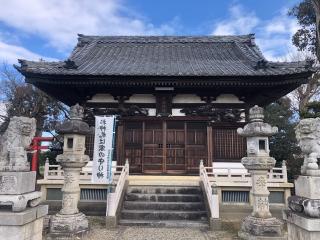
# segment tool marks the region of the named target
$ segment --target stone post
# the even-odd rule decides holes
[[[287,221],[288,233],[288,239],[293,240],[303,239],[308,240],[316,240],[320,239],[320,172],[317,161],[320,156],[320,118],[316,118],[312,119],[302,119],[296,128],[296,138],[304,156],[304,162],[301,168],[301,174],[295,182],[295,196],[288,197],[288,202],[289,210],[285,210],[283,213],[283,218]]]
[[[85,154],[85,137],[90,131],[88,124],[82,121],[83,115],[83,108],[77,104],[77,105],[70,107],[70,120],[65,121],[63,124],[57,127],[58,134],[64,134],[64,139],[63,154],[57,156],[57,160],[61,165],[64,171],[64,185],[62,189],[63,196],[62,203],[62,208],[59,213],[52,217],[50,222],[50,226],[48,239],[64,238],[63,237],[72,239],[75,237],[83,237],[87,232],[89,227],[88,225],[88,221],[85,215],[78,210],[78,204],[80,197],[79,177],[81,169],[86,165],[90,158]]]
[[[26,149],[29,148],[31,141],[35,134],[36,122],[35,118],[19,117],[12,117],[6,131],[0,138],[0,204],[1,208],[0,213],[0,239],[21,240],[25,240],[29,239],[38,240],[42,240],[43,218],[48,212],[48,206],[44,205],[40,206],[41,198],[41,192],[35,191],[36,176],[36,172],[31,172],[29,164],[27,161]]]
[[[263,122],[264,117],[263,112],[263,108],[255,106],[249,110],[249,123],[242,128],[237,129],[239,135],[247,138],[247,157],[242,158],[242,163],[251,174],[252,182],[253,209],[252,214],[244,219],[240,230],[238,234],[241,239],[285,239],[283,231],[283,223],[279,220],[273,217],[272,216],[269,210],[269,192],[267,186],[268,174],[268,170],[272,169],[275,165],[275,159],[269,156],[269,144],[268,137],[274,134],[279,130],[275,127],[272,127],[268,124]]]

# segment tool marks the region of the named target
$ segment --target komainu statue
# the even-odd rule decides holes
[[[9,124],[7,129],[4,133],[0,138],[0,171],[29,171],[29,164],[27,161],[26,149],[30,146],[32,140],[35,135],[36,129],[36,121],[34,118],[22,117],[12,117]]]
[[[300,121],[296,128],[296,136],[299,145],[304,156],[304,162],[301,168],[301,173],[304,175],[319,175],[319,169],[318,165],[317,160],[320,156],[320,118],[308,118]]]

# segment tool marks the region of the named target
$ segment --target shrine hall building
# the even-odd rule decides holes
[[[92,36],[79,35],[78,42],[68,60],[56,62],[19,60],[21,66],[15,66],[25,77],[28,82],[69,106],[78,103],[86,108],[86,121],[93,127],[95,115],[117,115],[115,159],[118,165],[123,165],[125,158],[129,160],[131,173],[142,174],[197,174],[201,158],[208,167],[217,162],[230,163],[239,162],[246,153],[246,145],[244,139],[237,135],[236,129],[245,125],[248,109],[254,105],[265,106],[290,92],[302,84],[306,83],[313,72],[308,62],[270,62],[265,59],[255,42],[254,34],[238,36]],[[88,137],[87,148],[88,152],[92,157],[92,138]]]

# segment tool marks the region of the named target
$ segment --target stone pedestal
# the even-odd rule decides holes
[[[296,196],[293,196],[288,199],[290,209],[283,212],[283,219],[287,222],[288,234],[288,239],[293,240],[319,240],[320,238],[320,189],[320,177],[308,176],[299,176],[295,182],[295,186]]]
[[[320,238],[320,219],[318,218],[313,218],[307,217],[303,214],[294,212],[291,210],[285,210],[283,213],[283,217],[284,219],[287,223],[288,235],[288,239],[291,240],[319,240]]]
[[[41,192],[35,191],[36,172],[0,172],[0,205],[3,207],[0,211],[0,240],[42,240],[43,218],[48,212],[48,206],[46,205],[38,206],[41,201]]]
[[[314,199],[320,199],[320,176],[304,176],[300,175],[295,181],[295,195],[307,198]]]
[[[21,212],[16,213],[9,210],[4,209],[0,210],[0,240],[42,240],[43,221],[44,217],[48,212],[48,205],[41,205],[33,208],[28,208]]]
[[[286,240],[287,238],[283,233],[284,229],[283,228],[283,223],[279,220],[276,218],[271,217],[266,219],[253,217],[252,216],[248,216],[243,220],[241,228],[238,234],[238,235],[241,239],[256,240]]]
[[[52,217],[50,221],[50,230],[49,228],[50,233],[47,238],[47,240],[62,239],[72,239],[75,237],[81,238],[87,234],[89,227],[88,221],[86,217],[83,213],[79,212],[80,213],[65,215],[61,214],[57,214]]]
[[[41,192],[35,191],[36,172],[0,172],[0,206],[5,206],[10,205],[13,212],[19,212],[25,210],[27,206],[33,207],[38,205],[41,201]]]
[[[85,166],[86,162],[73,163],[71,168],[68,163],[63,162],[62,164],[64,171],[64,185],[62,189],[63,195],[62,204],[62,208],[59,213],[53,216],[50,221],[50,227],[48,237],[47,239],[72,239],[75,237],[82,237],[88,232],[89,228],[89,224],[87,219],[85,215],[78,210],[78,203],[80,198],[79,175],[81,170],[83,166]],[[64,155],[59,155],[60,162]]]
[[[22,194],[31,192],[35,191],[36,177],[36,172],[32,172],[28,171],[30,172],[0,172],[0,194]]]
[[[36,172],[30,172],[29,164],[27,158],[26,150],[29,146],[35,134],[36,122],[34,118],[20,117],[12,117],[6,131],[0,138],[0,225],[0,240],[42,240],[43,217],[48,213],[48,206],[38,206],[41,201],[41,192],[35,191],[36,176]]]

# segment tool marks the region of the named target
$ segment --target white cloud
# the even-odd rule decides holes
[[[251,33],[254,28],[259,24],[259,20],[255,13],[253,12],[246,12],[242,6],[240,5],[235,5],[229,8],[230,16],[227,20],[224,20],[219,22],[215,24],[214,31],[211,33],[214,35],[225,35],[246,34]]]
[[[121,0],[47,0],[46,1],[40,0],[11,0],[1,2],[0,15],[0,21],[23,32],[39,36],[46,40],[52,46],[61,51],[67,51],[75,45],[77,33],[89,34],[96,35],[100,34],[111,35],[149,35],[170,34],[174,34],[174,23],[163,24],[157,27],[150,23],[146,23],[145,20],[136,16],[123,6],[124,2]]]
[[[11,64],[17,63],[17,59],[37,60],[41,59],[49,61],[56,61],[56,59],[50,58],[48,58],[32,52],[25,48],[17,45],[12,45],[1,41],[1,38],[0,41],[0,57],[1,61]]]
[[[297,53],[297,49],[293,46],[292,42],[292,38],[293,34],[297,31],[299,27],[297,21],[286,14],[287,11],[282,11],[279,16],[274,17],[270,20],[264,22],[257,30],[257,42],[263,51],[266,57],[271,60],[294,60],[289,57]]]
[[[255,13],[249,11],[240,5],[236,5],[229,8],[229,12],[230,16],[226,19],[218,22],[214,25],[213,35],[221,35],[244,34],[255,33],[257,45],[260,47],[265,57],[269,60],[290,60],[290,56],[294,55],[297,51],[293,45],[291,39],[293,34],[297,31],[298,27],[297,21],[287,15],[287,9],[282,9],[278,15],[268,20],[263,20],[257,17]]]

